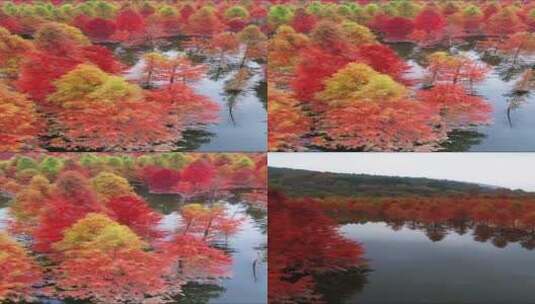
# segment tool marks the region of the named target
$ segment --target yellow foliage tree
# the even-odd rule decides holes
[[[102,172],[95,176],[92,180],[92,185],[95,190],[102,199],[106,200],[115,197],[126,195],[133,195],[133,190],[128,181],[124,178],[115,174],[108,172]]]
[[[91,213],[77,222],[64,232],[64,236],[62,240],[54,244],[53,249],[64,252],[74,251],[78,253],[85,250],[100,250],[104,252],[112,252],[119,249],[126,249],[141,250],[147,245],[131,230],[127,226],[121,225],[114,221],[105,215],[95,213]]]
[[[21,62],[24,58],[24,54],[29,51],[33,50],[33,44],[17,35],[12,35],[9,31],[2,27],[0,27],[0,75],[4,75],[8,78],[14,78],[17,76],[19,67]]]
[[[54,82],[57,90],[46,99],[60,105],[65,108],[86,108],[96,103],[101,104],[113,104],[118,101],[127,100],[138,100],[141,96],[141,89],[137,86],[129,83],[122,77],[110,75],[93,65],[89,64],[80,64],[73,70],[64,75]]]
[[[346,21],[342,23],[342,30],[345,36],[350,43],[354,45],[368,44],[372,43],[376,43],[376,38],[374,34],[366,27],[355,22],[350,21]]]
[[[379,102],[388,100],[399,99],[407,96],[408,92],[405,86],[394,81],[390,76],[379,73],[367,65],[360,63],[350,63],[329,78],[325,82],[325,89],[317,94],[317,97],[330,105],[342,105],[355,100],[362,100],[375,101]]]
[[[25,96],[9,89],[6,85],[0,82],[0,150],[5,151],[18,151],[33,141],[38,133],[40,121],[34,105],[31,101],[27,100]]]

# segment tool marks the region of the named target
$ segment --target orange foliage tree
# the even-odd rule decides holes
[[[42,278],[42,271],[34,260],[29,256],[24,248],[6,235],[2,233],[0,236],[0,270],[2,274],[0,277],[0,301],[4,302],[17,301],[32,301],[32,286],[38,283]]]
[[[25,96],[9,89],[6,85],[0,82],[0,151],[18,151],[25,148],[31,147],[35,147],[36,141],[36,137],[40,130],[41,121],[33,103],[24,97]]]

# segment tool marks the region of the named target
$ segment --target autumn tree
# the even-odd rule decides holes
[[[84,33],[88,35],[92,40],[97,41],[107,41],[115,33],[116,29],[116,24],[111,20],[96,17],[90,20],[85,24],[83,29]]]
[[[399,17],[394,17],[386,20],[379,29],[385,35],[385,39],[392,41],[402,41],[407,40],[408,37],[412,32],[414,28],[414,24],[412,20],[407,18]]]
[[[178,188],[180,192],[187,196],[195,195],[201,193],[207,193],[211,191],[216,174],[215,168],[212,164],[205,160],[200,159],[193,162],[186,166],[181,173],[181,179]]]
[[[365,64],[359,63],[350,63],[325,81],[325,89],[317,94],[316,98],[326,106],[320,128],[326,133],[326,140],[319,140],[316,144],[333,148],[368,150],[411,150],[437,140],[440,136],[433,129],[434,114],[431,108],[409,99],[407,89],[388,76],[377,72]]]
[[[443,39],[445,32],[445,28],[447,24],[446,20],[437,8],[433,7],[428,7],[423,10],[415,17],[414,24],[414,31],[410,37],[418,42],[423,45],[427,45],[432,44],[439,42]]]
[[[299,52],[310,43],[306,35],[298,33],[290,26],[283,25],[278,28],[274,36],[270,39],[269,44],[268,63],[271,68],[270,72],[278,71],[282,72],[293,67],[297,64],[299,57]]]
[[[132,230],[127,227],[119,224],[104,215],[92,213],[77,222],[65,232],[63,239],[54,244],[54,249],[62,253],[62,258],[59,265],[53,271],[56,284],[63,291],[55,295],[63,298],[94,299],[100,302],[111,303],[121,303],[127,301],[141,301],[147,296],[156,296],[165,294],[166,287],[164,275],[170,271],[166,259],[152,252],[147,252],[143,249],[147,246]]]
[[[524,54],[529,55],[535,53],[535,34],[530,32],[518,32],[511,35],[502,42],[497,45],[498,49],[502,52],[512,56],[512,60],[513,64],[516,64],[519,56]]]
[[[500,41],[504,40],[507,37],[521,31],[525,30],[525,26],[520,19],[516,13],[515,9],[512,7],[505,7],[501,9],[496,13],[492,15],[489,19],[485,21],[485,32],[489,35],[493,35],[497,36]]]
[[[35,145],[35,141],[39,131],[40,119],[33,103],[27,99],[25,96],[14,91],[9,88],[4,84],[0,82],[0,150],[5,151],[19,151]]]
[[[182,235],[191,234],[200,235],[203,240],[216,238],[218,234],[222,234],[226,236],[236,233],[243,219],[236,217],[227,215],[226,209],[223,205],[217,204],[210,206],[205,206],[198,204],[189,204],[181,208],[181,213],[184,223],[182,229]]]
[[[30,94],[35,101],[43,103],[48,94],[54,91],[53,81],[57,79],[74,68],[81,63],[88,61],[93,62],[106,72],[115,73],[121,70],[121,66],[110,51],[100,46],[91,46],[85,36],[77,29],[66,25],[62,26],[53,23],[44,25],[36,34],[36,43],[37,51],[27,54],[22,62],[19,77],[16,83],[18,89],[23,92]]]
[[[46,23],[34,34],[34,44],[37,49],[46,53],[61,56],[68,56],[71,52],[75,51],[77,47],[89,46],[90,42],[79,29],[62,23]]]
[[[273,87],[269,87],[269,119],[268,123],[269,131],[269,136],[268,140],[269,146],[269,150],[273,151],[281,149],[294,149],[298,150],[301,146],[302,137],[310,131],[311,123],[310,118],[308,118],[301,108],[297,100],[288,93],[286,93]]]
[[[142,175],[144,180],[147,184],[150,190],[150,191],[158,193],[168,193],[173,191],[175,186],[177,185],[180,179],[180,174],[178,171],[167,168],[162,168],[154,166],[148,166],[143,168]]]
[[[114,198],[114,197],[127,196],[133,193],[133,189],[129,183],[125,178],[115,174],[108,172],[101,172],[91,180],[92,187],[97,193],[101,199],[108,200]]]
[[[406,88],[402,85],[394,81],[391,77],[379,73],[367,65],[362,63],[351,63],[338,71],[324,82],[326,88],[317,94],[317,98],[322,101],[334,106],[345,104],[345,100],[350,99],[358,99],[376,101],[391,99],[397,99],[405,97],[408,93]]]
[[[291,27],[296,31],[300,33],[309,33],[315,26],[317,22],[317,18],[313,15],[308,13],[304,8],[298,8],[295,12],[295,14],[291,24]]]
[[[170,58],[168,57],[164,57],[156,62],[157,66],[155,75],[154,76],[156,80],[163,81],[170,85],[174,84],[175,82],[180,81],[185,84],[202,78],[206,71],[206,66],[201,64],[195,65],[186,55],[179,55]]]
[[[35,227],[39,224],[39,219],[46,207],[46,206],[43,202],[48,200],[52,193],[52,185],[43,175],[34,175],[31,179],[27,186],[16,194],[10,206],[9,213],[17,220],[12,226],[13,231],[31,233]],[[16,223],[25,223],[20,225]]]
[[[169,114],[163,121],[169,126],[174,129],[180,130],[189,127],[197,127],[216,122],[218,121],[219,105],[210,99],[204,96],[196,94],[191,87],[181,82],[176,82],[172,84],[157,90],[151,90],[146,96],[146,101],[150,102],[161,109],[166,108]]]
[[[130,9],[126,9],[119,12],[116,18],[116,27],[118,31],[126,31],[130,33],[138,33],[144,30],[145,26],[145,22],[142,15],[141,15],[134,10]]]
[[[475,83],[483,80],[490,69],[483,63],[477,62],[465,56],[459,55],[451,55],[445,52],[436,52],[428,55],[427,60],[428,64],[427,69],[429,73],[428,77],[431,84],[438,83],[465,84],[471,89]]]
[[[35,295],[32,287],[42,280],[42,272],[36,262],[32,259],[21,245],[9,238],[6,234],[2,233],[0,236],[0,270],[3,274],[0,278],[0,301],[4,302],[19,301],[33,301]]]
[[[366,44],[359,47],[356,52],[356,57],[358,61],[367,64],[376,71],[388,75],[398,82],[405,84],[409,84],[412,82],[406,78],[406,74],[409,72],[410,68],[406,62],[396,54],[396,52],[391,48],[385,45],[379,44]]]
[[[2,27],[0,27],[0,74],[7,78],[15,78],[18,74],[20,66],[25,54],[33,49],[32,43],[16,35],[12,35],[9,31]]]
[[[163,104],[145,103],[139,87],[129,83],[122,77],[109,75],[95,66],[87,64],[82,64],[55,81],[56,91],[46,99],[52,103],[62,107],[62,111],[57,114],[58,121],[63,128],[64,135],[68,138],[68,142],[58,144],[73,148],[80,147],[106,147],[114,149],[118,147],[125,149],[132,145],[138,146],[144,143],[160,140],[172,140],[180,138],[180,129],[169,128],[163,122],[167,121],[168,112]]]
[[[249,25],[242,30],[238,33],[238,37],[239,41],[245,45],[245,49],[241,63],[239,67],[243,67],[248,59],[263,59],[265,56],[267,44],[267,39],[266,35],[262,32],[258,26],[254,25]]]
[[[267,20],[270,25],[273,29],[283,24],[287,24],[293,19],[294,15],[292,11],[288,6],[280,5],[272,5],[274,6],[270,6],[269,11],[267,16]]]
[[[345,21],[342,25],[342,31],[347,41],[356,46],[363,44],[368,44],[376,42],[374,34],[366,27],[355,22],[349,21]]]
[[[207,6],[203,6],[191,15],[188,19],[188,23],[187,27],[189,32],[194,35],[202,36],[203,37],[210,36],[224,28],[224,26],[220,19],[217,16],[213,8]]]
[[[437,108],[442,118],[442,123],[448,128],[455,128],[467,126],[474,124],[483,124],[488,122],[490,118],[491,107],[490,104],[480,97],[472,95],[468,95],[463,87],[455,84],[439,84],[428,90],[423,90],[418,93],[418,98],[425,103]]]
[[[224,59],[225,55],[232,54],[236,53],[239,49],[239,42],[238,38],[236,34],[231,32],[223,32],[218,34],[217,34],[211,39],[210,44],[210,51],[213,51],[217,55],[219,55],[220,64],[224,64]]]
[[[317,285],[316,276],[322,274],[348,270],[361,265],[364,251],[360,244],[347,239],[339,234],[336,223],[331,219],[327,217],[312,199],[291,200],[276,192],[270,192],[268,206],[273,215],[269,217],[270,237],[267,244],[270,249],[268,260],[270,266],[269,277],[269,301],[274,303],[297,302],[321,302],[321,296],[313,292]]]

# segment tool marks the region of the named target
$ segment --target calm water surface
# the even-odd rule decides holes
[[[450,231],[441,241],[433,242],[420,230],[411,230],[405,227],[396,231],[386,224],[382,223],[347,224],[340,227],[340,234],[363,245],[368,266],[370,271],[360,277],[347,277],[347,281],[340,289],[330,288],[325,295],[331,303],[379,303],[383,304],[426,303],[507,304],[511,303],[520,304],[535,303],[535,251],[524,249],[517,243],[509,243],[505,248],[498,248],[490,242],[478,242],[474,240],[473,230],[469,230],[463,235]]]
[[[231,277],[221,279],[218,284],[205,284],[191,283],[186,285],[183,291],[187,297],[176,298],[176,303],[201,304],[216,303],[220,304],[243,303],[259,304],[266,303],[267,293],[267,263],[265,262],[267,237],[266,236],[267,214],[265,210],[252,207],[239,199],[239,195],[226,200],[224,204],[228,209],[230,213],[238,216],[245,217],[239,232],[231,236],[226,240],[217,240],[216,246],[223,249],[232,256]],[[172,231],[177,228],[180,220],[178,209],[184,204],[178,195],[152,194],[143,189],[135,189],[139,194],[144,197],[151,207],[163,214],[163,218],[160,225],[163,230]],[[8,198],[0,196],[0,230],[5,230],[8,218]],[[89,302],[64,302],[53,300],[43,300],[43,303],[51,304],[55,303],[78,304]]]

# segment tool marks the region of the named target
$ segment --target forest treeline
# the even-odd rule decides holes
[[[384,197],[403,196],[426,196],[475,194],[521,196],[532,196],[532,194],[521,190],[513,190],[486,185],[471,183],[423,178],[388,176],[323,172],[283,168],[269,167],[269,189],[276,189],[292,196],[328,197],[337,196],[351,197],[362,196]]]

